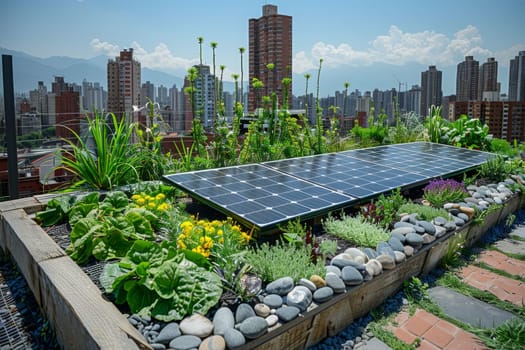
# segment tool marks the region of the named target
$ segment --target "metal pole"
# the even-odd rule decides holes
[[[19,198],[18,183],[18,170],[16,138],[16,121],[14,101],[13,72],[12,59],[12,55],[2,55],[3,89],[4,87],[4,103],[6,126],[6,136],[8,160],[8,183],[9,195],[11,200]]]

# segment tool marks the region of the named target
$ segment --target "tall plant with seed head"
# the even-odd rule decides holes
[[[244,47],[240,47],[239,49],[240,57],[240,93],[241,95],[240,100],[242,104],[244,102],[243,87],[243,55],[245,51],[245,49]]]

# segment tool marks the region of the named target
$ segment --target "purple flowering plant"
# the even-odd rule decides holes
[[[468,196],[468,193],[463,182],[459,182],[453,179],[444,179],[440,179],[432,180],[423,188],[423,198],[429,201],[432,205],[437,208],[442,208],[444,204],[449,203],[456,203],[461,201]]]

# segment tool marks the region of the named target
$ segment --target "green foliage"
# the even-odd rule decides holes
[[[387,138],[388,142],[396,144],[399,143],[403,143],[414,142],[418,140],[423,139],[423,135],[425,131],[425,127],[416,114],[412,112],[396,117],[396,125],[389,128]]]
[[[469,195],[463,183],[461,183],[453,179],[437,179],[429,182],[429,184],[423,188],[423,198],[427,200],[436,208],[442,208],[444,204],[449,203],[457,203],[461,201]]]
[[[405,280],[403,284],[404,286],[403,291],[408,300],[414,302],[420,302],[418,301],[429,299],[427,292],[428,287],[429,287],[427,283],[423,283],[418,277],[413,276],[409,279]]]
[[[75,201],[75,197],[68,195],[64,195],[52,199],[48,202],[45,210],[36,213],[36,218],[42,226],[46,227],[62,223],[66,220],[69,212]]]
[[[325,257],[330,254],[330,255],[334,255],[337,251],[337,241],[333,240],[322,240],[320,244],[319,243],[319,248],[320,254],[324,257]]]
[[[379,242],[388,240],[390,236],[383,228],[369,222],[361,215],[354,217],[347,216],[345,213],[342,213],[340,218],[336,218],[330,215],[323,221],[323,226],[326,232],[346,240],[354,243],[359,246],[366,247],[376,247]]]
[[[124,117],[118,120],[114,114],[110,114],[110,122],[106,122],[101,114],[96,113],[94,119],[87,117],[90,137],[92,137],[95,147],[93,152],[88,146],[87,142],[78,134],[71,129],[76,141],[66,140],[70,148],[62,148],[62,165],[58,167],[75,175],[77,181],[70,187],[70,191],[81,188],[110,190],[121,185],[136,182],[139,178],[139,172],[142,165],[141,158],[135,153],[130,145],[135,124],[126,122]]]
[[[504,157],[497,155],[499,156],[494,157],[483,163],[479,169],[478,176],[485,178],[491,181],[498,182],[505,180],[512,172],[516,169],[512,162],[507,162]]]
[[[461,115],[458,119],[451,123],[447,126],[443,127],[442,132],[444,131],[443,140],[447,143],[459,147],[463,147],[471,149],[490,150],[492,135],[489,134],[489,126],[481,123],[479,119],[469,117],[465,115]]]
[[[138,141],[134,146],[134,152],[139,159],[141,166],[138,170],[140,179],[146,181],[159,180],[171,163],[170,154],[163,154],[161,144],[162,137],[161,132],[161,128],[167,128],[168,126],[163,120],[159,110],[160,106],[148,99],[146,105],[148,122],[146,126],[139,127],[136,131]]]
[[[500,325],[494,329],[486,330],[492,340],[491,344],[494,349],[512,350],[517,349],[525,349],[525,323],[521,319],[513,318]]]
[[[440,208],[436,208],[410,202],[404,204],[399,208],[398,213],[406,213],[410,214],[414,213],[418,214],[418,217],[423,220],[430,221],[439,216],[446,218],[449,218],[449,213],[445,210]]]
[[[383,144],[388,134],[387,115],[383,113],[380,113],[377,118],[375,118],[372,111],[370,117],[368,121],[368,127],[362,127],[358,125],[356,119],[356,125],[352,128],[351,132],[351,136],[354,140],[360,144],[360,147],[370,147]]]
[[[100,277],[100,281],[106,292],[114,294],[117,304],[127,303],[131,311],[141,316],[149,316],[167,322],[183,319],[187,315],[198,313],[205,315],[209,310],[217,304],[222,294],[221,281],[217,274],[200,267],[185,258],[183,254],[178,252],[174,243],[164,241],[160,244],[147,241],[139,240],[134,242],[128,253],[120,262],[107,264]]]
[[[440,265],[447,269],[453,268],[459,266],[461,262],[461,257],[462,251],[464,247],[465,241],[465,236],[455,233],[453,237],[449,239],[447,248],[440,261]]]
[[[428,137],[430,142],[439,143],[447,143],[443,140],[444,134],[444,130],[448,123],[441,115],[441,106],[437,107],[432,105],[430,109],[430,114],[425,122],[425,126],[427,131]]]
[[[519,147],[514,147],[506,140],[498,138],[493,138],[491,141],[490,148],[490,152],[496,153],[503,156],[507,156],[513,158],[519,155],[520,151]]]
[[[368,207],[368,208],[374,212],[367,213],[369,217],[373,218],[372,222],[373,222],[386,229],[388,229],[393,222],[395,221],[395,217],[400,207],[408,201],[401,195],[400,187],[390,193],[392,194],[386,196],[383,194],[380,195],[373,205]]]
[[[305,246],[292,245],[279,241],[274,245],[264,243],[258,246],[257,249],[250,249],[246,255],[246,261],[259,276],[266,282],[270,282],[282,277],[292,277],[296,282],[301,278],[310,278],[314,273],[323,277],[326,273],[323,260],[316,263],[311,262],[311,252],[309,248]]]

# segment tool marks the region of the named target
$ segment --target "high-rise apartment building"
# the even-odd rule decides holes
[[[154,102],[155,102],[155,88],[154,84],[149,81],[146,81],[146,82],[142,84],[141,91],[140,100],[141,98],[140,106],[145,106],[149,101]]]
[[[119,116],[133,111],[133,106],[140,106],[141,82],[141,66],[139,62],[133,59],[133,48],[122,50],[119,56],[114,59],[110,59],[107,64],[108,92],[108,111],[114,113]]]
[[[479,61],[474,60],[473,56],[466,56],[465,61],[461,62],[457,65],[456,88],[456,97],[457,101],[473,101],[478,100],[478,93],[479,71]]]
[[[195,65],[196,70],[196,77],[193,83],[194,90],[193,99],[186,95],[185,122],[185,130],[191,130],[193,118],[199,118],[203,126],[207,129],[213,128],[213,126],[215,115],[215,84],[218,84],[216,77],[210,73],[210,67],[207,65]],[[191,86],[187,76],[185,79],[184,87],[188,87]]]
[[[406,93],[406,112],[412,112],[419,116],[421,115],[421,90],[420,86],[416,85],[413,85],[410,90],[409,89]]]
[[[520,51],[518,55],[514,57],[516,58],[510,60],[509,79],[509,101],[525,101],[525,51]]]
[[[264,84],[263,95],[269,95],[274,92],[277,94],[280,107],[285,104],[290,105],[292,88],[291,82],[288,88],[288,101],[283,101],[283,87],[282,82],[283,78],[292,78],[292,16],[278,14],[277,6],[273,5],[264,5],[262,9],[262,17],[249,19],[249,87],[248,110],[253,111],[256,107],[261,105],[260,101],[261,95],[257,94],[251,83],[255,77]],[[274,64],[273,69],[268,69],[268,64]]]
[[[478,100],[487,101],[493,101],[499,99],[499,94],[498,73],[498,63],[493,57],[487,59],[487,62],[483,63],[480,68],[479,73],[478,96]]]
[[[422,116],[428,116],[431,105],[437,106],[441,106],[442,98],[442,71],[437,70],[436,66],[429,66],[428,70],[421,73],[421,106],[420,111]]]

